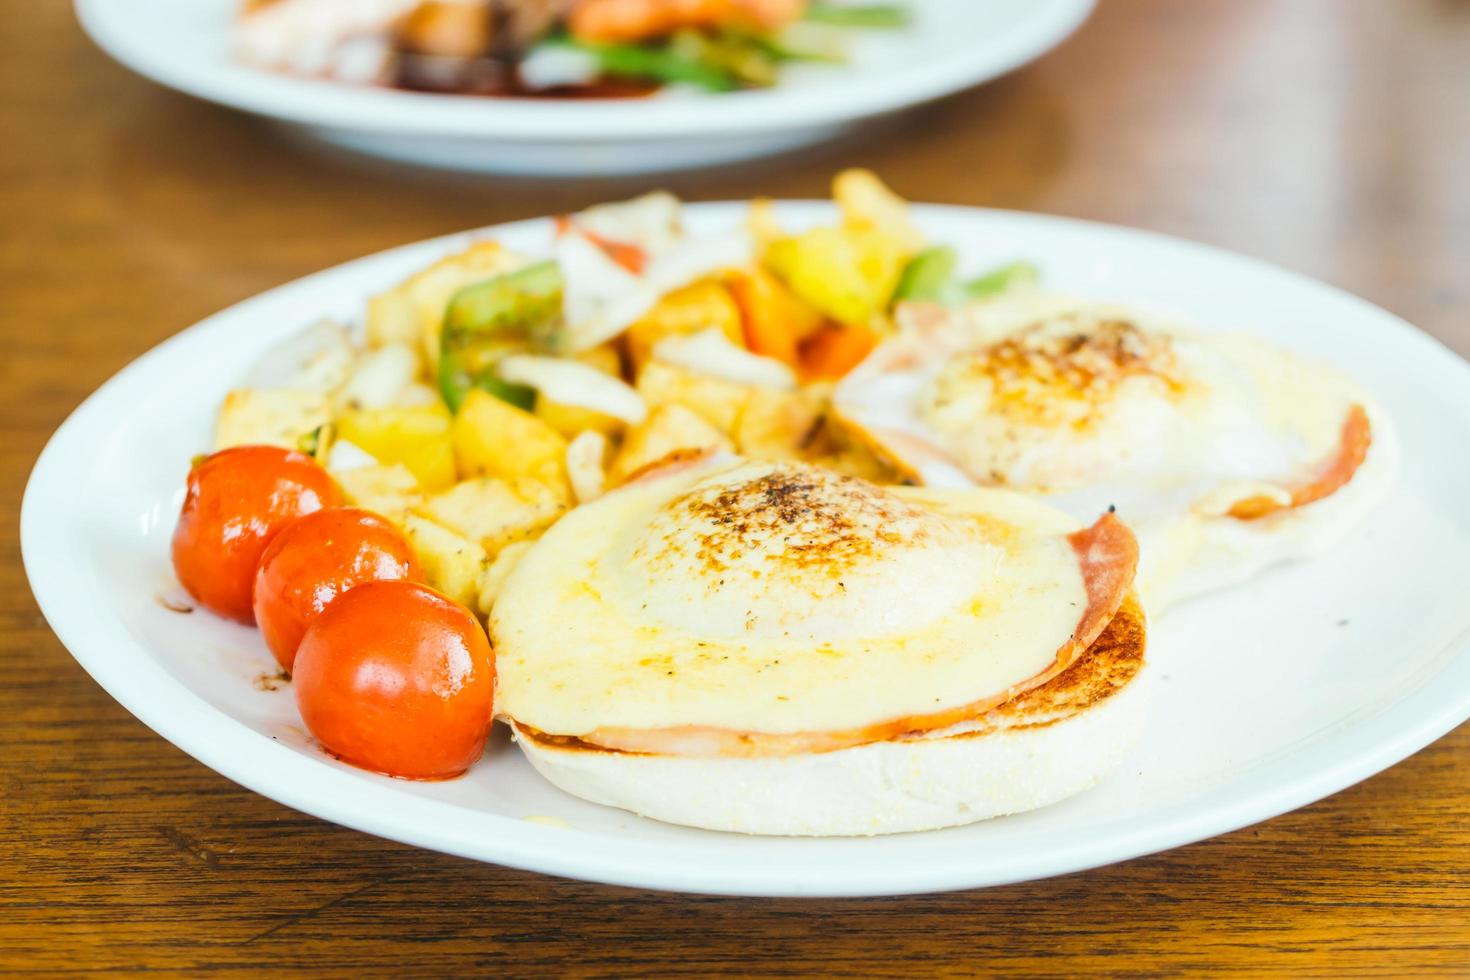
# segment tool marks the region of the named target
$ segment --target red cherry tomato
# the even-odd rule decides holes
[[[286,670],[291,671],[299,643],[309,625],[331,602],[354,587],[372,581],[416,578],[418,574],[411,546],[401,532],[386,519],[368,510],[336,507],[313,512],[286,525],[265,548],[256,573],[253,597],[255,618],[272,653]]]
[[[172,541],[172,558],[177,577],[186,590],[208,610],[248,624],[253,621],[252,591],[257,565],[270,539],[285,525],[301,515],[340,503],[340,492],[326,471],[305,454],[268,446],[243,446],[217,452],[195,466],[189,474],[185,499]]]
[[[299,711],[308,728],[326,749],[353,765],[394,776],[417,779],[444,779],[463,773],[481,754],[493,717],[494,665],[489,640],[477,620],[464,608],[424,586],[404,581],[381,581],[359,585],[332,602],[309,627],[297,651],[293,677]]]

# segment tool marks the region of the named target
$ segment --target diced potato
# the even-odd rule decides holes
[[[866,324],[884,310],[898,282],[908,257],[908,251],[903,244],[872,228],[822,227],[773,242],[765,252],[765,263],[800,297],[822,312],[842,323]]]
[[[834,179],[832,190],[834,200],[842,212],[844,224],[857,228],[871,228],[894,242],[910,256],[924,247],[925,241],[910,219],[908,203],[892,191],[870,170],[854,168],[840,172]]]
[[[409,513],[403,524],[404,532],[413,548],[428,585],[455,601],[468,606],[475,604],[479,595],[481,575],[487,563],[487,556],[480,544],[421,516]]]
[[[371,347],[397,343],[409,346],[416,351],[420,350],[422,343],[422,329],[415,305],[405,283],[387,292],[370,297],[367,304],[366,327],[366,338]]]
[[[301,390],[281,389],[236,389],[227,394],[221,406],[215,425],[214,446],[215,451],[240,445],[261,444],[296,450],[303,437],[331,421],[330,399],[324,393]]]
[[[797,460],[805,457],[806,444],[822,417],[823,407],[821,399],[806,391],[786,392],[765,388],[753,390],[741,413],[734,431],[735,446],[741,454],[760,459],[777,460]]]
[[[647,465],[679,450],[733,449],[733,444],[727,436],[693,411],[677,403],[670,402],[656,407],[645,422],[630,428],[609,469],[609,485],[618,485]]]
[[[722,433],[729,434],[733,432],[740,413],[749,397],[752,387],[720,379],[655,360],[647,363],[639,373],[636,388],[651,408],[666,404],[677,404],[691,410]]]
[[[616,346],[611,343],[605,343],[576,354],[575,359],[614,377],[622,378],[622,359]]]
[[[402,527],[408,514],[422,499],[417,481],[410,470],[401,464],[358,467],[332,472],[349,503],[378,513]]]
[[[567,448],[567,467],[569,478],[577,504],[585,503],[598,497],[604,492],[606,481],[606,461],[609,441],[601,432],[590,429],[573,438]]]
[[[562,404],[538,393],[534,408],[534,414],[566,439],[571,440],[581,433],[591,431],[606,436],[613,436],[622,431],[625,423],[616,418],[594,410],[575,405]]]
[[[846,443],[835,451],[813,459],[816,464],[844,475],[852,476],[879,484],[895,484],[908,482],[904,474],[892,465],[874,455],[868,448],[855,443]]]
[[[636,371],[649,360],[653,346],[661,339],[670,335],[699,333],[712,327],[717,328],[736,344],[744,344],[739,309],[727,288],[714,280],[703,280],[667,294],[643,317],[627,328],[627,349]]]
[[[526,478],[538,480],[568,499],[569,489],[565,466],[566,439],[546,422],[477,388],[467,395],[453,423],[454,454],[461,474],[466,477],[490,475],[511,479]]]
[[[411,347],[400,343],[390,343],[363,353],[357,360],[337,397],[338,405],[347,410],[382,408],[395,404],[399,394],[416,379],[418,368],[417,355]]]
[[[337,428],[338,436],[355,444],[384,464],[400,463],[407,467],[425,490],[432,491],[452,485],[456,477],[454,450],[449,412],[442,404],[424,406],[384,408],[347,412],[338,419]]]
[[[481,574],[477,606],[482,614],[488,616],[507,579],[524,554],[533,545],[532,541],[521,541],[510,544],[503,548],[493,561],[489,563]]]
[[[370,345],[379,346],[391,343],[405,344],[422,352],[428,365],[432,368],[437,365],[440,333],[449,299],[460,288],[524,266],[528,261],[494,241],[481,241],[456,254],[445,258],[410,278],[387,293],[375,297],[368,303],[367,334]]]
[[[425,500],[418,508],[418,513],[480,544],[491,558],[508,544],[537,535],[556,520],[569,506],[565,499],[537,480],[524,478],[512,481],[494,477],[481,477],[461,482],[451,489]]]

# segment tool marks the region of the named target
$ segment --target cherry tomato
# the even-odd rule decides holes
[[[463,773],[481,754],[493,717],[494,665],[488,637],[469,611],[425,586],[401,580],[361,584],[332,602],[308,628],[296,654],[293,677],[299,711],[308,728],[328,751],[357,766],[394,776],[417,779],[444,779]]]
[[[388,520],[370,511],[353,508],[335,507],[316,511],[287,524],[267,545],[256,572],[253,597],[255,618],[270,649],[282,666],[290,672],[301,639],[311,622],[334,600],[352,588],[371,581],[417,578],[418,574],[412,549],[403,534]]]
[[[179,582],[201,605],[220,615],[246,623],[253,623],[252,592],[257,564],[270,539],[288,523],[301,515],[340,503],[340,492],[326,471],[305,454],[269,446],[242,446],[217,452],[196,465],[188,476],[186,496],[172,540],[172,559]]]

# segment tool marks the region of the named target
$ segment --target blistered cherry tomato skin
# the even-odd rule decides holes
[[[293,677],[299,711],[309,730],[329,752],[356,766],[389,775],[414,779],[447,779],[461,774],[480,757],[493,720],[494,662],[487,635],[469,611],[423,585],[404,581],[384,581],[359,585],[330,604],[308,628],[296,654]]]
[[[252,593],[257,565],[271,538],[289,522],[305,514],[340,503],[340,491],[325,470],[307,455],[271,446],[242,446],[217,452],[196,465],[189,474],[185,499],[172,541],[172,559],[178,581],[204,607],[220,615],[248,624],[253,622]]]
[[[373,581],[418,578],[418,571],[411,546],[401,532],[386,519],[368,510],[333,506],[293,520],[276,534],[264,551],[256,573],[253,596],[255,619],[269,648],[284,669],[291,671],[298,646],[309,625],[331,602],[354,587]]]

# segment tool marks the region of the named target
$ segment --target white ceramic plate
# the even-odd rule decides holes
[[[418,94],[277,76],[238,65],[230,57],[230,22],[239,0],[76,0],[79,20],[97,44],[125,66],[162,84],[210,101],[304,127],[322,139],[365,152],[420,164],[490,172],[545,175],[620,174],[678,169],[761,156],[828,138],[853,122],[928,101],[1004,74],[1040,56],[1076,29],[1091,10],[1092,0],[906,0],[916,13],[913,25],[901,31],[867,31],[856,34],[853,58],[848,66],[796,66],[773,90],[709,95],[682,93],[622,102],[522,100]]]
[[[1331,361],[1375,392],[1398,423],[1404,450],[1403,484],[1363,531],[1323,561],[1277,569],[1234,591],[1184,604],[1155,625],[1151,640],[1156,706],[1146,738],[1122,771],[1096,789],[1050,809],[957,829],[876,839],[760,839],[671,827],[569,798],[540,780],[502,735],[467,777],[423,785],[371,775],[331,760],[302,731],[289,685],[263,692],[252,682],[275,666],[255,631],[199,613],[180,616],[155,601],[172,583],[167,547],[190,458],[206,447],[214,410],[256,354],[324,313],[355,320],[367,297],[469,240],[460,235],[384,252],[284,286],[212,317],[143,356],[95,393],[58,431],[36,466],[23,502],[22,541],[27,571],[48,622],[83,666],[122,704],[166,738],[219,773],[290,806],[366,832],[482,860],[586,879],[666,889],[773,895],[848,895],[913,892],[981,886],[1061,873],[1120,860],[1222,833],[1308,803],[1394,764],[1470,716],[1470,607],[1462,599],[1470,575],[1470,367],[1397,318],[1342,292],[1245,258],[1150,234],[1047,217],[924,206],[916,214],[932,239],[957,244],[974,270],[1020,256],[1038,261],[1050,285],[1082,294],[1168,306],[1190,312],[1208,327],[1246,325],[1281,344]],[[550,243],[550,223],[536,220],[483,231],[533,254]],[[692,206],[694,227],[728,227],[740,219],[741,204]],[[782,205],[793,225],[830,216],[826,204]]]

